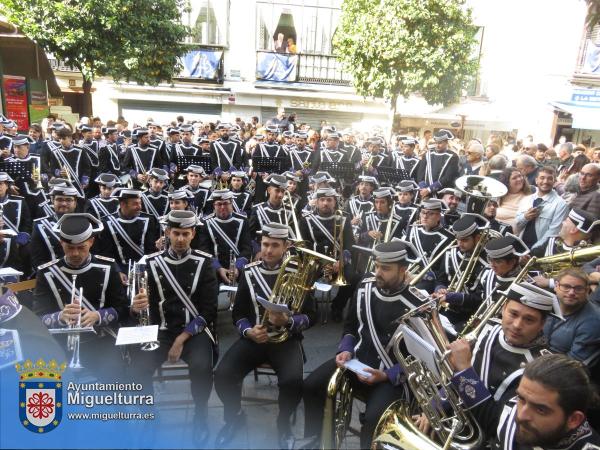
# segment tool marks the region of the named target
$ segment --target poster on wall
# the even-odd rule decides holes
[[[27,90],[27,83],[25,77],[7,75],[3,76],[2,85],[4,93],[5,112],[5,116],[16,122],[19,130],[28,130],[29,124]]]
[[[200,50],[194,50],[187,53],[181,58],[183,69],[180,76],[186,78],[197,78],[211,80],[218,80],[220,76],[220,67],[223,53],[222,51],[202,49]]]

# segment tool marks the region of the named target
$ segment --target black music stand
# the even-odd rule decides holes
[[[389,166],[380,166],[376,168],[378,176],[380,182],[385,182],[390,184],[395,185],[404,180],[410,180],[412,179],[408,173],[405,169],[397,168]]]
[[[209,154],[205,154],[203,155],[177,155],[177,168],[178,172],[182,172],[186,170],[189,165],[196,165],[200,166],[204,169],[207,174],[211,174],[212,172],[211,159]]]
[[[31,178],[32,176],[34,161],[0,161],[0,171],[6,172],[11,178],[15,181],[20,178]]]
[[[284,166],[285,160],[290,161],[286,158],[276,157],[266,157],[256,156],[252,158],[252,164],[254,172],[261,173],[265,173],[272,174],[270,173],[280,174],[288,170]]]
[[[356,169],[354,164],[350,162],[336,162],[322,161],[319,166],[319,171],[326,171],[331,175],[337,180],[341,180],[353,182],[356,177]]]

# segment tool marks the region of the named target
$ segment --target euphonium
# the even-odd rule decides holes
[[[300,247],[297,247],[297,254],[287,256],[284,260],[281,266],[271,294],[269,300],[272,303],[287,305],[292,315],[300,312],[307,295],[312,291],[314,283],[321,269],[323,262],[333,263],[335,261],[331,258],[311,250]],[[269,322],[268,317],[270,313],[266,309],[263,316],[262,325],[267,328],[269,336],[269,342],[274,343],[279,343],[284,342],[288,339],[290,334],[288,329],[284,327],[278,328],[274,328]],[[286,270],[294,262],[298,270],[292,271]]]
[[[412,293],[426,302],[400,318],[401,323],[423,337],[419,331],[425,327],[427,331],[427,340],[435,348],[439,376],[433,372],[419,359],[411,355],[405,357],[402,352],[403,328],[399,327],[392,338],[393,351],[407,378],[407,383],[421,411],[428,419],[435,439],[433,440],[422,434],[412,422],[408,404],[404,399],[391,405],[381,418],[375,430],[372,445],[372,449],[406,449],[411,450],[456,449],[464,450],[481,448],[484,442],[485,436],[479,425],[469,411],[465,409],[463,402],[451,382],[454,372],[446,358],[448,341],[440,321],[437,302],[426,297],[418,289],[410,288]],[[419,327],[412,327],[413,321],[419,321]],[[443,394],[446,405],[441,404]]]
[[[328,384],[324,409],[323,422],[321,440],[321,448],[326,449],[340,449],[352,416],[352,409],[353,393],[349,378],[345,374],[345,369],[337,368],[330,379]]]
[[[532,268],[541,270],[547,278],[554,276],[560,271],[565,268],[576,266],[580,266],[600,256],[600,245],[596,245],[594,246],[581,246],[559,254],[537,258]]]

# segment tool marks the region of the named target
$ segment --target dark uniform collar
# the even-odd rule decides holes
[[[167,255],[172,259],[176,260],[180,260],[185,258],[191,254],[191,248],[188,248],[184,253],[180,255],[175,252],[171,247],[167,251]]]
[[[63,259],[66,267],[73,270],[80,270],[86,268],[91,262],[92,258],[91,254],[89,254],[87,259],[81,265],[77,267],[70,265],[67,261],[66,255]]]

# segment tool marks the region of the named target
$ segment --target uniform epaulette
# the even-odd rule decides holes
[[[234,212],[231,214],[235,217],[246,220],[248,218],[244,215],[236,212]]]
[[[203,220],[205,220],[215,217],[215,213],[212,213],[208,215],[204,217],[203,216]]]
[[[254,267],[261,264],[261,261],[255,261],[253,262],[248,264],[244,266],[244,269]]]
[[[44,264],[38,266],[37,271],[42,270],[55,264],[60,261],[59,259],[55,259],[53,260],[48,262]]]
[[[10,194],[9,197],[9,199],[24,199],[24,197],[19,195]]]
[[[98,259],[109,262],[115,262],[115,259],[113,258],[108,257],[101,255],[95,255],[97,259]]]
[[[158,251],[151,254],[147,255],[146,254],[146,259],[154,257],[159,255],[163,253],[163,251]]]
[[[202,256],[206,258],[212,259],[213,257],[212,255],[206,252],[200,250],[194,249],[193,252],[198,255]]]
[[[361,283],[375,282],[376,281],[376,277],[369,277],[362,279]]]

